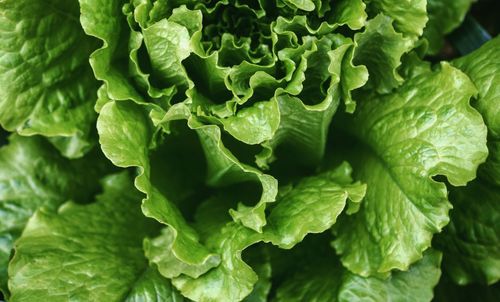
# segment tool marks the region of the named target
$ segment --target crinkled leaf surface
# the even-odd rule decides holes
[[[427,251],[422,259],[411,266],[408,271],[396,272],[386,279],[379,279],[375,277],[362,277],[350,272],[342,266],[325,240],[320,237],[307,240],[300,244],[297,249],[280,253],[275,261],[285,262],[288,266],[293,263],[295,268],[293,272],[286,271],[283,277],[283,282],[277,287],[276,295],[272,301],[313,301],[317,302],[324,301],[420,301],[431,301],[433,294],[433,289],[439,281],[441,273],[440,269],[441,253],[433,250]],[[277,268],[279,262],[274,262]]]
[[[427,0],[406,0],[396,4],[390,0],[367,0],[369,8],[385,14],[393,19],[395,28],[401,33],[414,39],[417,37],[422,35],[424,27],[425,27],[428,19],[426,11]]]
[[[403,79],[397,70],[401,63],[401,57],[412,48],[412,42],[410,38],[406,37],[400,33],[396,32],[392,24],[392,19],[386,15],[380,14],[368,21],[364,31],[360,33],[356,33],[354,37],[355,43],[355,50],[353,60],[354,64],[361,64],[367,67],[369,74],[368,82],[366,87],[374,89],[380,93],[386,93],[399,86],[403,81]]]
[[[21,237],[16,243],[16,253],[9,267],[9,287],[12,293],[10,301],[56,301],[83,300],[134,301],[137,297],[163,295],[172,302],[172,293],[167,280],[163,280],[162,285],[157,279],[157,273],[151,272],[142,250],[142,241],[144,237],[155,232],[155,224],[143,216],[140,210],[141,194],[135,190],[127,172],[103,178],[102,184],[104,192],[98,196],[96,202],[88,205],[65,204],[58,211],[42,208],[30,219]]]
[[[500,187],[500,61],[497,54],[500,50],[500,37],[493,39],[474,52],[453,62],[453,64],[467,74],[471,79],[478,89],[477,101],[474,103],[474,107],[481,113],[488,128],[488,146],[490,154],[487,162],[480,171],[481,176],[488,181]]]
[[[350,270],[364,276],[389,273],[393,269],[406,270],[409,265],[422,257],[422,253],[430,246],[433,234],[440,231],[449,221],[448,212],[450,208],[445,185],[431,178],[436,175],[444,175],[452,185],[464,185],[475,177],[478,165],[486,160],[486,128],[481,117],[469,104],[469,98],[477,91],[466,75],[447,64],[442,64],[439,70],[424,73],[409,80],[393,94],[372,98],[359,107],[350,123],[346,121],[344,129],[356,137],[358,145],[347,151],[354,165],[355,177],[368,184],[367,192],[359,212],[338,223],[338,236],[334,243],[335,248],[342,256],[342,263]],[[441,83],[438,88],[434,83]]]
[[[242,251],[252,245],[261,241],[272,243],[288,249],[304,239],[307,234],[324,232],[335,223],[336,218],[345,207],[348,199],[354,204],[360,202],[367,187],[359,183],[354,183],[350,175],[352,171],[348,163],[343,163],[337,168],[321,174],[303,179],[277,201],[277,205],[272,209],[269,218],[269,224],[264,227],[262,234],[249,229],[230,221],[230,217],[227,213],[228,204],[227,195],[212,198],[199,207],[196,218],[199,231],[206,240],[206,245],[213,248],[221,254],[221,265],[196,278],[181,276],[173,279],[173,283],[185,296],[196,301],[218,301],[226,299],[233,301],[239,301],[249,295],[251,297],[258,294],[251,291],[258,281],[257,275],[265,264],[260,263],[254,264],[251,258],[248,264],[243,261],[241,255]]]
[[[88,57],[96,46],[95,41],[84,33],[79,22],[79,8],[77,0],[21,1],[1,1],[0,6],[1,13],[0,18],[0,123],[5,129],[25,135],[40,134],[51,137],[62,137],[73,140],[73,147],[77,146],[75,150],[60,143],[55,145],[69,157],[81,157],[92,145],[90,134],[95,118],[93,108],[96,97],[97,83],[88,64]]]
[[[3,146],[0,150],[0,247],[0,272],[1,288],[6,291],[7,265],[13,242],[22,232],[28,220],[38,208],[43,207],[50,209],[54,209],[69,199],[80,202],[88,202],[93,194],[98,188],[98,182],[94,179],[103,170],[93,154],[80,160],[72,161],[62,157],[50,144],[39,137],[23,137],[13,134],[9,139],[8,145]]]
[[[348,163],[344,162],[338,168],[313,176],[303,179],[287,193],[281,197],[277,204],[272,210],[268,219],[268,224],[264,230],[264,240],[272,243],[286,249],[292,248],[297,243],[301,242],[308,233],[320,233],[326,231],[335,223],[338,216],[345,208],[348,199],[355,204],[361,202],[366,190],[366,186],[359,183],[353,183],[351,176],[352,169]]]
[[[451,222],[443,235],[438,237],[437,244],[444,252],[444,267],[454,281],[460,284],[466,284],[474,282],[490,284],[497,282],[500,278],[500,226],[498,222],[500,218],[500,153],[500,87],[500,62],[497,55],[500,50],[500,38],[496,38],[469,55],[453,62],[460,68],[469,75],[479,91],[477,99],[474,105],[483,116],[488,129],[488,145],[490,153],[487,162],[480,167],[480,177],[465,188],[455,188],[451,190],[450,199],[454,207],[451,217]]]
[[[217,267],[209,271],[205,274],[195,279],[182,275],[172,280],[175,287],[178,288],[183,295],[195,301],[220,301],[223,299],[230,301],[240,301],[252,292],[253,286],[258,280],[258,276],[241,258],[241,252],[248,247],[256,243],[260,240],[261,234],[235,223],[229,223],[207,240],[207,244],[215,248],[221,254],[221,264]]]
[[[437,237],[435,246],[444,252],[444,268],[452,279],[461,285],[476,282],[487,284],[492,284],[500,280],[500,228],[498,224],[500,217],[500,187],[492,185],[480,180],[476,180],[464,188],[455,188],[451,190],[450,199],[454,207],[451,213],[451,223],[445,228],[445,232]]]
[[[162,276],[154,266],[149,266],[138,279],[124,300],[126,302],[180,302],[185,301],[185,298],[172,286],[170,281]]]

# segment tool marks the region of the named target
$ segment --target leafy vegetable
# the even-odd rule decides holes
[[[499,37],[470,54],[450,62],[430,63],[426,56],[439,52],[445,36],[460,24],[473,1],[413,0],[398,4],[383,0],[274,0],[270,1],[117,0],[20,1],[0,0],[0,123],[5,145],[0,147],[0,290],[7,301],[366,301],[426,301],[459,299],[447,290],[468,292],[481,289],[486,300],[494,296],[500,272],[499,217],[500,184]]]

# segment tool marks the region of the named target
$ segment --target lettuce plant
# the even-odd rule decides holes
[[[0,0],[0,122],[6,142],[0,149],[0,290],[8,301],[428,301],[454,297],[446,292],[467,284],[494,285],[500,278],[500,38],[494,38],[472,53],[450,62],[431,63],[425,58],[438,52],[446,35],[459,26],[473,1],[429,0],[390,1],[384,0],[198,0]]]

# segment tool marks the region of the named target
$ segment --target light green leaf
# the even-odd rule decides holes
[[[390,17],[394,20],[394,26],[398,32],[403,33],[404,35],[414,39],[422,35],[424,27],[426,26],[428,19],[426,8],[427,4],[427,0],[408,0],[402,1],[396,5],[392,0],[367,0],[369,9],[372,9],[377,12],[382,13]]]
[[[303,240],[308,233],[320,233],[326,231],[335,223],[338,216],[344,209],[348,200],[355,204],[361,202],[364,196],[366,190],[366,186],[359,183],[354,183],[351,177],[352,169],[348,163],[344,162],[337,168],[318,175],[304,178],[278,201],[267,219],[268,223],[264,229],[264,241],[273,243],[281,248],[289,249]]]
[[[500,186],[500,63],[498,59],[498,54],[500,50],[500,37],[496,37],[474,52],[453,62],[453,64],[469,76],[478,89],[478,94],[477,101],[472,105],[481,113],[488,128],[488,147],[490,151],[490,155],[487,162],[480,171],[481,176],[493,184]]]
[[[221,264],[203,275],[195,279],[182,275],[172,280],[174,286],[179,289],[183,295],[192,300],[206,302],[212,301],[214,302],[223,300],[232,301],[240,301],[251,293],[254,286],[258,280],[258,276],[241,258],[241,252],[248,247],[260,241],[261,234],[235,223],[228,223],[222,230],[211,237],[207,240],[207,244],[217,250],[221,255]]]
[[[128,57],[127,51],[128,49],[127,44],[129,35],[125,17],[122,12],[123,1],[119,0],[79,0],[80,6],[80,22],[86,34],[97,38],[102,41],[102,47],[93,52],[90,58],[90,62],[96,78],[103,81],[106,85],[109,97],[114,100],[133,100],[139,103],[144,102],[144,99],[131,84],[126,73],[123,69],[127,67],[120,58]]]
[[[412,40],[395,31],[392,24],[392,19],[382,14],[380,14],[368,21],[364,31],[354,35],[355,47],[353,61],[357,65],[361,64],[367,67],[369,74],[367,88],[375,89],[378,93],[387,93],[401,84],[403,79],[396,69],[401,65],[401,59],[404,54],[411,50],[412,46]]]
[[[200,243],[197,233],[185,220],[178,207],[161,192],[153,182],[149,148],[151,144],[154,130],[143,108],[138,105],[127,102],[109,102],[102,108],[97,125],[102,149],[105,155],[116,165],[122,167],[136,167],[140,170],[134,185],[142,192],[146,194],[142,207],[144,214],[172,228],[175,239],[171,247],[171,251],[177,260],[179,267],[173,266],[168,267],[160,266],[160,271],[164,276],[171,277],[181,273],[184,266],[194,267],[196,272],[203,272],[219,264],[218,256],[212,253]],[[164,175],[169,176],[168,171],[163,171]],[[161,249],[167,251],[166,246]],[[171,179],[167,178],[167,182]]]
[[[105,170],[95,159],[100,158],[94,153],[80,160],[70,161],[60,156],[50,144],[39,137],[23,137],[13,134],[9,139],[9,144],[0,148],[0,281],[0,289],[6,290],[7,270],[7,264],[14,240],[18,238],[24,228],[27,221],[39,207],[54,209],[64,202],[71,199],[80,202],[88,202],[92,195],[98,188],[98,182],[94,179]]]
[[[180,302],[185,301],[184,297],[172,286],[170,280],[164,278],[157,270],[154,266],[149,266],[135,283],[133,287],[124,300],[126,302]]]
[[[237,139],[247,144],[259,144],[267,140],[272,139],[280,123],[279,116],[279,110],[278,105],[275,99],[269,101],[256,103],[252,106],[238,111],[236,115],[221,120],[225,130]]]
[[[365,3],[361,0],[340,0],[335,2],[334,6],[334,10],[335,22],[339,24],[345,24],[353,30],[357,30],[362,28],[366,23],[367,17],[368,17],[365,11],[366,7]]]
[[[271,209],[267,224],[261,234],[230,221],[227,209],[231,207],[231,199],[230,194],[221,194],[208,200],[199,207],[195,218],[197,227],[206,239],[207,246],[212,247],[221,254],[221,264],[217,267],[195,279],[182,276],[173,279],[173,283],[185,296],[196,301],[218,301],[226,299],[230,301],[240,301],[246,297],[245,301],[265,301],[270,285],[267,280],[270,268],[265,262],[266,255],[254,256],[259,254],[256,249],[250,250],[250,255],[255,255],[247,260],[247,265],[241,258],[241,254],[247,247],[261,241],[272,243],[288,249],[304,239],[307,234],[324,232],[334,224],[337,217],[346,205],[347,199],[350,198],[352,203],[359,203],[363,197],[366,187],[358,183],[354,183],[350,177],[351,169],[348,163],[344,163],[337,168],[319,175],[306,178],[302,180],[292,189],[282,196],[275,207]],[[258,280],[256,272],[263,278],[265,280]]]
[[[40,301],[97,300],[118,301],[123,300],[130,294],[134,295],[141,291],[148,291],[148,295],[156,295],[155,291],[135,287],[144,287],[146,281],[142,275],[149,267],[143,254],[142,245],[143,237],[153,233],[156,226],[144,217],[140,210],[141,194],[134,190],[128,174],[124,172],[104,178],[103,183],[104,193],[98,196],[96,202],[88,205],[77,205],[71,202],[64,205],[58,210],[43,208],[37,211],[29,221],[21,237],[16,243],[16,252],[9,266],[9,287],[12,293],[10,301]],[[135,224],[130,228],[131,220]]]
[[[500,218],[500,156],[500,87],[500,63],[497,55],[500,50],[500,38],[495,38],[472,53],[455,61],[454,64],[468,74],[479,90],[477,101],[473,103],[483,117],[488,128],[488,145],[490,153],[487,162],[479,168],[480,177],[465,188],[455,188],[451,190],[450,196],[454,209],[451,214],[451,222],[443,235],[435,242],[445,252],[444,267],[454,281],[462,285],[475,282],[490,284],[497,282],[500,278],[500,227],[497,222]]]
[[[313,1],[311,0],[283,0],[283,2],[291,6],[292,7],[298,8],[298,9],[306,11],[312,11],[315,9],[315,5]]]
[[[177,87],[188,86],[188,79],[181,62],[189,56],[190,52],[190,46],[189,44],[190,38],[188,30],[183,26],[173,22],[164,19],[143,30],[144,42],[146,46],[154,74],[161,80],[163,85],[167,87],[171,85],[176,85]]]
[[[452,185],[462,186],[475,177],[478,165],[486,160],[486,128],[481,117],[469,104],[469,98],[477,92],[466,75],[444,62],[438,70],[421,74],[409,80],[394,93],[384,96],[375,97],[360,106],[353,118],[342,123],[343,128],[356,138],[355,149],[347,149],[345,154],[354,165],[355,177],[368,185],[366,196],[359,212],[339,222],[338,236],[334,243],[337,252],[342,255],[342,263],[352,272],[365,276],[380,274],[386,275],[393,269],[406,270],[410,264],[421,258],[423,253],[431,244],[432,235],[438,232],[449,222],[448,211],[451,207],[447,199],[446,185],[431,178],[436,175],[444,175]]]
[[[427,52],[431,55],[437,54],[440,51],[444,44],[444,36],[450,33],[461,24],[466,14],[469,10],[471,5],[476,0],[427,0],[427,9],[429,21],[424,29],[423,36],[429,43]]]
[[[203,125],[192,117],[189,121],[189,127],[197,131],[207,162],[207,183],[211,186],[222,186],[244,182],[257,182],[262,188],[262,193],[260,198],[256,205],[252,206],[248,206],[241,202],[238,205],[237,210],[231,209],[230,213],[234,220],[241,223],[245,226],[254,230],[260,233],[266,223],[265,212],[268,203],[274,202],[277,192],[277,180],[272,176],[262,173],[257,169],[242,163],[225,147],[222,141],[220,128],[213,125]]]
[[[289,156],[294,158],[295,162],[308,166],[317,165],[323,157],[329,128],[331,120],[339,105],[341,96],[343,97],[349,112],[355,109],[355,103],[351,97],[351,91],[360,87],[366,82],[367,74],[366,68],[352,65],[352,40],[336,35],[329,35],[321,40],[311,40],[312,49],[305,52],[301,57],[299,68],[305,69],[304,71],[299,69],[301,81],[296,86],[297,93],[292,92],[289,84],[287,94],[281,94],[276,97],[279,106],[280,122],[278,130],[272,139],[267,142],[263,143],[264,149],[256,158],[256,162],[259,167],[268,168],[269,163],[275,160],[275,150],[282,146],[288,147]],[[292,53],[297,49],[285,49],[280,54],[288,59],[292,58]],[[360,76],[354,80],[352,76]],[[296,97],[289,94],[298,94]]]
[[[77,143],[72,145],[77,149],[66,148],[62,143],[56,144],[67,157],[80,157],[89,150],[93,143],[90,133],[95,119],[95,114],[93,110],[98,85],[88,63],[88,57],[96,45],[95,41],[85,35],[78,20],[79,8],[77,1],[52,0],[48,1],[7,0],[0,3],[0,44],[0,123],[3,128],[24,135],[40,134],[46,136],[70,140]]]

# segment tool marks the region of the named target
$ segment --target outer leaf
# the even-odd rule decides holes
[[[488,129],[488,147],[490,151],[490,155],[486,164],[482,167],[481,174],[485,179],[494,184],[500,187],[500,60],[498,60],[498,54],[500,50],[500,37],[497,37],[484,45],[476,51],[468,55],[453,62],[453,64],[466,73],[474,83],[478,89],[479,93],[476,104],[474,103],[475,108],[482,114]]]
[[[444,268],[452,279],[459,284],[465,284],[473,282],[492,284],[500,280],[500,227],[498,223],[500,219],[500,187],[490,185],[480,180],[475,181],[464,188],[453,189],[449,195],[454,207],[451,213],[451,221],[444,233],[437,238],[435,246],[444,251]]]
[[[89,137],[92,123],[96,120],[93,107],[97,85],[87,61],[90,54],[96,45],[94,41],[85,35],[78,21],[79,11],[78,1],[52,0],[48,1],[6,0],[0,3],[0,75],[0,123],[5,129],[27,135],[41,134],[46,136],[70,138],[77,146],[75,151],[61,144],[56,144],[68,157],[80,157],[93,145]]]
[[[469,55],[453,62],[468,74],[479,90],[479,94],[474,105],[483,116],[488,127],[488,145],[490,153],[488,160],[480,169],[480,178],[465,188],[451,190],[450,199],[454,206],[451,223],[437,243],[445,253],[445,268],[453,280],[460,284],[478,282],[491,284],[497,282],[500,278],[500,226],[498,222],[500,218],[500,114],[500,62],[497,55],[500,50],[500,38],[496,38]]]
[[[43,206],[50,209],[54,209],[64,202],[70,199],[80,202],[87,202],[92,195],[98,188],[98,182],[94,179],[104,169],[91,158],[85,158],[74,162],[61,157],[51,145],[39,137],[26,138],[14,135],[9,138],[9,144],[0,148],[0,281],[0,289],[6,291],[7,273],[7,264],[14,240],[18,237],[24,228],[27,221],[38,208]],[[93,153],[92,157],[98,157]]]
[[[142,238],[154,231],[154,225],[142,215],[139,206],[141,195],[132,188],[132,184],[126,172],[105,178],[103,182],[104,193],[97,197],[97,202],[89,205],[79,205],[67,203],[56,212],[48,209],[41,209],[31,218],[21,237],[16,243],[16,253],[9,266],[9,287],[12,293],[10,301],[42,301],[97,300],[118,301],[127,298],[130,291],[132,297],[141,292],[154,296],[159,292],[154,288],[144,289],[145,284],[153,285],[155,276],[148,272],[142,277],[142,273],[148,270],[148,265],[142,251]],[[130,228],[130,221],[134,221],[134,227]]]
[[[410,267],[409,271],[395,273],[388,279],[379,279],[375,277],[362,277],[351,273],[335,262],[330,261],[325,263],[319,262],[308,268],[300,270],[292,277],[287,279],[278,289],[275,301],[291,301],[312,301],[316,302],[325,301],[335,302],[340,301],[411,301],[420,302],[431,301],[433,294],[432,288],[437,284],[441,274],[440,270],[441,254],[431,250],[421,260]]]
[[[349,151],[353,158],[351,162],[355,163],[356,178],[368,184],[368,190],[360,211],[339,223],[338,236],[333,245],[342,256],[342,262],[350,270],[361,275],[386,274],[395,268],[405,270],[409,265],[422,257],[422,252],[430,246],[432,235],[442,229],[449,221],[447,214],[450,206],[445,185],[432,179],[436,175],[444,175],[452,185],[464,185],[475,177],[477,166],[485,160],[487,154],[486,143],[486,129],[480,115],[468,105],[469,99],[475,92],[475,88],[467,77],[458,70],[446,64],[442,64],[440,70],[421,74],[408,81],[393,94],[376,98],[363,103],[350,123],[345,124],[345,129],[353,134],[360,144],[356,149],[356,156]]]
[[[430,54],[437,54],[443,46],[444,36],[452,31],[461,24],[465,16],[474,0],[427,0],[427,10],[429,19],[422,36],[428,40],[429,44],[427,52]]]

